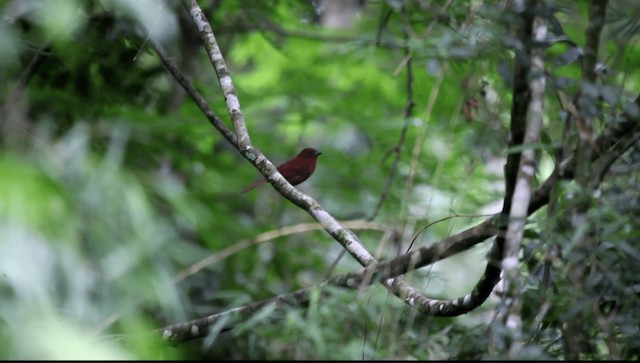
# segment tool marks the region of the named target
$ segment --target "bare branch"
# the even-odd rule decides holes
[[[506,294],[509,307],[505,320],[505,325],[513,334],[509,342],[509,355],[516,358],[522,350],[522,319],[521,315],[522,305],[520,270],[520,253],[529,206],[535,173],[536,157],[536,151],[532,146],[522,151],[518,174],[514,190],[505,242],[505,249],[502,264],[505,274]],[[532,35],[533,44],[530,55],[529,78],[529,88],[530,98],[527,115],[527,126],[524,138],[523,145],[539,144],[544,115],[545,74],[544,59],[544,50],[542,44],[547,34],[547,26],[545,20],[540,17],[534,17]]]
[[[231,245],[223,250],[209,256],[190,266],[179,273],[176,278],[176,281],[179,282],[199,272],[206,267],[211,265],[251,246],[263,243],[282,237],[294,234],[303,233],[322,229],[323,227],[317,223],[302,223],[297,225],[288,226],[275,230],[264,232],[253,238],[240,241]],[[366,221],[354,220],[352,221],[346,221],[341,224],[346,228],[353,229],[362,229],[386,232],[391,231],[391,227],[376,223]]]
[[[195,0],[183,0],[183,4],[195,23],[200,33],[209,57],[213,65],[220,83],[231,119],[233,123],[238,145],[240,151],[244,151],[251,147],[251,142],[242,112],[240,107],[240,103],[231,77],[211,27],[207,20],[205,15]]]
[[[210,327],[220,322],[225,323],[220,332],[230,331],[233,327],[233,324],[256,314],[258,311],[271,305],[276,308],[284,307],[288,305],[299,306],[307,304],[310,292],[317,287],[313,287],[301,289],[285,295],[280,295],[270,299],[258,302],[201,318],[172,325],[156,330],[162,337],[166,341],[174,344],[180,342],[203,337],[208,334]]]
[[[51,43],[45,42],[35,53],[30,62],[21,73],[11,91],[0,109],[0,135],[3,139],[0,141],[5,142],[14,139],[19,135],[16,131],[20,131],[27,125],[24,125],[26,121],[16,115],[19,102],[23,97],[28,84],[31,78],[43,62],[45,58],[44,57],[51,49]]]
[[[409,24],[406,4],[402,7],[403,27],[403,32],[405,43],[405,54],[407,74],[407,100],[403,116],[405,121],[402,128],[398,142],[392,150],[394,154],[394,159],[383,189],[383,191],[373,211],[368,220],[374,220],[387,197],[389,189],[393,181],[400,158],[402,148],[403,148],[408,127],[410,123],[412,111],[415,105],[413,97],[413,75],[412,58],[408,43],[409,43]],[[383,27],[391,13],[390,9],[379,29],[379,40],[381,35]]]
[[[152,41],[152,46],[163,62],[165,66],[175,79],[185,90],[194,101],[217,131],[231,144],[237,148],[238,147],[236,135],[228,129],[226,125],[219,119],[213,110],[209,107],[207,102],[203,96],[198,92],[192,84],[174,62],[159,43]]]

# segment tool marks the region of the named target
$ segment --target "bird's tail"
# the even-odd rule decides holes
[[[248,186],[241,190],[240,195],[249,191],[266,182],[266,179],[263,178],[256,181],[252,184]]]

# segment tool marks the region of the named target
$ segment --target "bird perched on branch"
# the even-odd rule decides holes
[[[295,186],[305,181],[312,175],[315,170],[318,156],[323,153],[313,148],[305,148],[294,158],[278,166],[278,170],[289,183]],[[262,178],[241,190],[241,194],[245,193],[258,186],[266,182],[266,178]]]

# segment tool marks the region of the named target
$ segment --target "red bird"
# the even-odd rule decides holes
[[[316,167],[317,157],[323,153],[313,148],[305,148],[294,158],[284,163],[277,168],[278,170],[289,183],[295,186],[307,180],[313,173]],[[266,182],[266,179],[263,178],[246,187],[241,192],[241,194],[247,192],[256,187]]]

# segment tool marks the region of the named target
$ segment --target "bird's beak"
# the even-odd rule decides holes
[[[317,150],[316,149],[315,156],[318,156],[322,154],[322,152]]]

